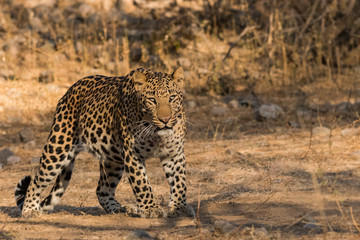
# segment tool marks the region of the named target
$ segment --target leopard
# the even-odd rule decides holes
[[[93,154],[99,161],[99,169],[100,175],[96,191],[98,201],[106,213],[118,214],[122,213],[142,218],[195,217],[193,208],[186,201],[187,190],[184,145],[186,133],[186,119],[184,105],[184,70],[180,67],[171,73],[156,72],[150,69],[140,68],[131,71],[125,76],[111,76],[95,75],[86,77],[79,80],[72,85],[58,102],[49,134],[43,149],[39,165],[33,176],[28,175],[21,179],[15,188],[15,200],[23,218],[31,218],[53,211],[63,195],[71,178],[76,157],[81,151],[87,151]],[[146,169],[146,161],[150,158],[158,158],[165,174],[170,190],[170,198],[167,206],[163,207],[155,200],[153,190]],[[115,191],[124,173],[128,179],[137,202],[132,206],[126,206],[118,202],[115,197]],[[51,189],[46,197],[42,199],[41,195],[46,188]]]

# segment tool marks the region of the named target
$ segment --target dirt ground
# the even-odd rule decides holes
[[[0,151],[8,147],[22,161],[12,165],[5,165],[0,171],[0,239],[259,239],[360,239],[360,126],[359,76],[360,72],[359,13],[360,5],[358,1],[295,1],[179,0],[135,1],[129,0],[77,1],[0,0]],[[156,219],[141,219],[120,215],[108,215],[99,205],[95,192],[99,175],[97,160],[88,153],[81,153],[76,160],[73,177],[61,202],[52,213],[31,219],[22,219],[15,203],[13,190],[21,178],[35,172],[38,166],[30,160],[39,157],[49,132],[57,101],[77,79],[93,74],[123,75],[139,66],[169,73],[179,66],[184,68],[186,87],[185,103],[188,119],[188,139],[185,145],[187,168],[188,202],[195,210],[196,218]],[[168,202],[169,189],[158,159],[148,159],[147,171],[158,202],[166,208]],[[117,188],[116,196],[121,203],[134,206],[135,198],[125,175]],[[276,104],[282,111],[272,120],[259,118],[256,112],[265,103]],[[24,142],[19,139],[19,131],[25,128],[34,132],[34,138]]]
[[[21,83],[22,87],[17,86],[18,82],[2,82],[0,86],[2,101],[12,89],[17,89],[17,95],[8,101],[8,107],[22,110],[20,115],[9,110],[3,112],[1,129],[3,148],[8,147],[22,159],[21,163],[5,166],[0,171],[0,239],[126,239],[140,239],[128,237],[136,230],[143,230],[156,239],[355,239],[359,238],[360,206],[360,191],[359,187],[360,163],[358,143],[359,135],[357,128],[347,128],[354,130],[353,134],[347,134],[343,131],[346,126],[334,126],[330,135],[310,134],[309,128],[290,128],[281,122],[258,122],[254,120],[252,110],[247,108],[234,109],[223,116],[212,116],[209,112],[212,102],[208,101],[189,112],[189,135],[186,147],[188,182],[188,201],[194,208],[197,213],[196,219],[183,218],[171,219],[142,219],[129,217],[122,215],[107,215],[98,203],[95,192],[99,175],[97,161],[87,153],[80,154],[76,162],[73,177],[60,205],[56,207],[54,212],[34,219],[22,219],[14,201],[14,187],[23,176],[33,173],[38,166],[30,163],[30,158],[39,156],[49,130],[54,107],[58,98],[66,91],[67,86],[62,87],[55,84],[44,85],[36,82]],[[149,159],[147,163],[148,173],[158,201],[165,207],[168,201],[168,187],[158,159]],[[119,201],[125,204],[134,204],[135,200],[127,179],[125,176],[118,187],[116,194]],[[35,144],[31,145],[11,140],[23,127],[30,127],[35,132]],[[5,117],[12,117],[13,123],[6,123]],[[13,119],[20,118],[18,123]],[[226,124],[216,124],[217,121]]]

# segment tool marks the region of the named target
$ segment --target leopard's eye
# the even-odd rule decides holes
[[[169,98],[169,100],[170,102],[174,100],[176,97],[176,95],[171,95]]]
[[[154,98],[150,98],[146,99],[153,103],[156,104],[156,99]]]

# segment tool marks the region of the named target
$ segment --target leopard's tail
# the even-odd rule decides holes
[[[25,176],[17,185],[15,188],[15,200],[17,205],[20,210],[22,210],[25,199],[26,193],[31,181],[31,176]]]

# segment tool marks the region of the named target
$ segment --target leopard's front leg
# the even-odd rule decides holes
[[[170,188],[170,195],[169,210],[168,217],[186,216],[190,217],[194,217],[195,213],[192,207],[187,204],[186,199],[186,189],[187,191],[186,183],[186,179],[185,156],[184,151],[182,148],[177,155],[164,157],[161,158],[161,162]]]
[[[125,158],[125,170],[127,174],[130,183],[133,191],[136,197],[137,205],[137,209],[135,213],[145,218],[157,218],[166,217],[166,214],[160,206],[156,203],[154,199],[154,195],[147,176],[144,161],[144,159],[142,159],[138,156],[130,152]]]

